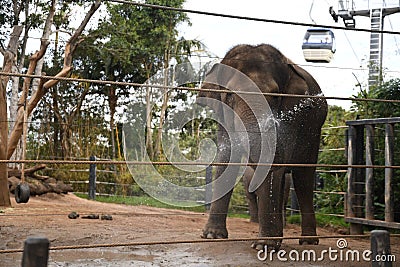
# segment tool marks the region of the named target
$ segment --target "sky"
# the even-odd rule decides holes
[[[345,31],[332,29],[335,35],[337,50],[333,60],[329,63],[309,63],[304,60],[301,47],[304,35],[308,27],[261,22],[257,22],[193,14],[188,13],[192,26],[180,26],[180,33],[187,39],[198,39],[206,45],[209,51],[222,58],[229,49],[238,44],[254,44],[267,43],[273,45],[294,62],[300,65],[313,75],[320,85],[325,96],[351,97],[359,92],[360,88],[357,84],[361,83],[366,89],[368,78],[369,43],[370,34],[366,32]],[[187,0],[183,8],[211,12],[285,21],[312,23],[345,27],[341,18],[338,24],[334,22],[328,11],[330,6],[338,11],[338,0],[281,0],[277,1],[267,0],[249,0],[245,1],[235,0]],[[385,34],[383,44],[383,67],[386,73],[385,80],[392,78],[400,78],[400,36]],[[360,10],[383,7],[384,2],[388,8],[400,6],[399,0],[390,0],[382,1],[354,0],[355,10]],[[393,31],[400,31],[400,13],[396,13],[385,18],[384,30]],[[356,28],[370,29],[370,18],[356,16]],[[351,106],[351,101],[337,101],[330,100],[329,104],[339,105],[347,109]]]

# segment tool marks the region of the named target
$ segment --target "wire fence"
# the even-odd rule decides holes
[[[291,167],[308,167],[319,168],[317,172],[326,173],[346,173],[348,168],[356,168],[400,169],[400,166],[372,165],[346,164],[304,164],[300,163],[296,164],[262,163],[228,163],[216,162],[212,163],[206,162],[157,162],[101,160],[93,161],[78,159],[73,160],[0,160],[0,163],[30,163],[34,164],[71,165],[102,165],[106,164],[115,165],[125,165],[129,164],[140,165],[184,165],[225,166],[229,165],[248,166]],[[157,245],[164,244],[189,244],[219,242],[235,242],[284,239],[293,239],[308,238],[304,236],[274,237],[244,238],[211,240],[207,239],[199,240],[184,240],[141,242],[102,244],[76,245],[67,246],[51,247],[50,250],[85,249],[92,248],[127,246]],[[146,4],[121,0],[112,0],[111,2],[130,4],[145,7],[183,12],[236,19],[247,20],[271,23],[276,23],[301,26],[317,26],[343,30],[359,31],[366,32],[374,32],[400,35],[398,31],[382,31],[366,29],[351,29],[329,25],[319,25],[304,23],[256,18],[193,10]],[[40,75],[30,75],[19,73],[10,73],[0,71],[0,75],[35,78],[45,80],[55,80],[71,82],[85,82],[94,84],[139,87],[149,87],[161,89],[211,92],[226,93],[233,93],[229,90],[219,90],[203,88],[181,87],[160,85],[112,81],[108,81]],[[380,99],[348,97],[319,96],[289,94],[269,93],[262,93],[261,95],[268,96],[302,98],[314,98],[332,100],[361,101],[388,103],[400,103],[400,100],[394,99]],[[97,184],[111,187],[115,189],[117,187],[128,187],[132,184],[117,183],[113,182],[97,181]],[[315,189],[314,194],[338,195],[343,197],[346,192],[326,192]],[[24,252],[20,249],[10,249],[6,250],[0,250],[0,254],[15,253]],[[88,169],[69,169],[68,172],[87,173]],[[370,237],[369,235],[349,235],[345,238],[365,238]],[[318,236],[318,238],[342,238],[344,235],[332,235],[330,236]],[[90,181],[82,180],[80,181],[70,181],[71,184],[88,184]],[[98,170],[99,173],[116,174],[116,171],[106,170]],[[330,148],[329,151],[345,151],[345,148]],[[118,194],[110,193],[98,193],[101,195],[115,196]],[[323,214],[329,216],[336,216],[343,217],[343,214]],[[287,208],[290,211],[300,211],[297,209]],[[241,94],[251,94],[253,93],[237,92]],[[47,170],[52,171],[56,170],[54,167]],[[237,206],[237,208],[247,208],[244,206]],[[399,237],[400,235],[390,235],[394,237]],[[338,126],[338,130],[344,126]]]
[[[225,89],[201,88],[197,88],[181,86],[162,85],[156,84],[137,83],[129,82],[125,82],[106,80],[108,81],[99,80],[76,78],[54,76],[40,75],[33,75],[17,73],[13,73],[0,71],[0,75],[9,76],[36,78],[44,80],[53,80],[75,82],[81,82],[97,84],[108,85],[126,86],[130,86],[138,88],[145,87],[150,87],[156,89],[183,90],[185,91],[209,92],[226,93],[237,93],[243,95],[259,95],[277,97],[307,98],[314,99],[339,100],[343,100],[361,102],[369,102],[392,103],[400,103],[400,99],[387,99],[369,98],[347,97],[326,96],[320,95],[306,95],[279,93],[255,92],[234,91]]]

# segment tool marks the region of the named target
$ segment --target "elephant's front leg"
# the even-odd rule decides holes
[[[226,226],[226,219],[230,200],[233,190],[231,190],[221,198],[211,203],[210,213],[208,221],[203,230],[201,237],[209,239],[215,239],[228,238],[228,232]]]
[[[283,237],[283,215],[282,211],[283,207],[284,185],[285,185],[284,174],[285,168],[280,168],[269,172],[268,176],[257,190],[256,192],[258,196],[258,206],[259,228],[259,237]],[[264,250],[266,245],[268,248],[278,250],[282,242],[282,239],[275,239],[273,240],[261,240],[254,243],[252,246],[258,250]]]
[[[240,166],[228,165],[223,166],[218,166],[212,188],[213,188],[213,196],[211,205],[209,218],[201,236],[203,238],[213,239],[218,238],[228,238],[228,232],[226,228],[226,221],[230,200],[239,172]],[[219,136],[219,146],[218,161],[222,163],[240,162],[241,155],[240,150],[233,145],[231,148],[231,143],[227,137],[226,132],[222,132],[226,135]]]
[[[216,177],[219,177],[214,181],[213,194],[213,201],[211,205],[209,218],[201,236],[203,238],[213,239],[218,238],[228,238],[228,233],[226,227],[226,221],[229,205],[230,199],[232,194],[236,179],[238,175],[239,167],[237,166],[229,166],[225,168],[220,165],[217,169]]]

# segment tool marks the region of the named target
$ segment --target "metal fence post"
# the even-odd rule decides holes
[[[374,230],[372,231],[371,232],[371,238],[370,236],[371,244],[371,249],[372,253],[371,257],[372,261],[372,267],[390,267],[392,266],[392,262],[390,259],[391,254],[390,243],[390,236],[388,231],[384,230]],[[380,262],[375,260],[379,258]],[[379,255],[379,257],[376,256]]]
[[[212,166],[210,165],[211,166],[207,166],[206,170],[205,183],[206,181],[205,199],[205,206],[207,211],[210,210],[210,204],[212,200]]]
[[[90,199],[94,200],[96,195],[96,164],[90,164],[89,171],[89,190],[88,194],[89,198]],[[96,161],[96,157],[94,156],[90,156],[90,161]]]
[[[31,237],[26,240],[24,244],[24,248],[22,262],[21,266],[24,267],[47,267],[48,261],[49,250],[49,246],[50,242],[47,238],[39,237]]]
[[[294,187],[292,176],[290,178],[290,192],[291,206],[291,210],[290,214],[292,215],[299,214],[298,209],[299,211],[299,206],[297,196]]]

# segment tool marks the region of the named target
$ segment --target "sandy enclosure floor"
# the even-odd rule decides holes
[[[197,213],[175,210],[155,208],[144,206],[131,206],[96,202],[78,198],[72,194],[64,195],[49,194],[45,196],[32,197],[27,204],[16,204],[12,198],[13,208],[3,209],[0,215],[0,250],[21,249],[26,238],[32,236],[41,236],[50,239],[50,247],[100,244],[150,242],[186,240],[201,240],[200,233],[207,219],[207,214]],[[326,253],[323,261],[318,261],[323,250],[338,249],[336,243],[338,239],[321,239],[319,246],[298,246],[298,240],[284,240],[281,249],[287,253],[282,257],[289,260],[285,262],[280,261],[275,254],[272,260],[260,261],[257,256],[257,251],[251,248],[251,241],[215,243],[159,244],[155,245],[122,246],[102,248],[55,250],[50,250],[48,266],[371,266],[361,259],[357,261],[340,261],[340,254],[337,253],[338,259],[332,262]],[[257,236],[258,225],[245,219],[229,218],[227,223],[230,238],[253,238]],[[21,266],[22,253],[1,253],[0,258],[0,266],[5,267]],[[347,250],[357,250],[361,253],[370,248],[369,239],[352,239],[344,237],[349,245],[343,252]],[[114,220],[86,219],[69,219],[68,214],[73,211],[78,212],[81,216],[91,214],[111,214]],[[300,254],[305,250],[314,250],[317,256],[317,260],[290,261],[289,252],[295,258],[294,250]],[[400,263],[400,238],[391,238],[392,253]],[[298,236],[301,232],[298,225],[286,225],[284,236]],[[339,235],[332,230],[318,228],[318,235]],[[396,261],[392,266],[400,266]]]

